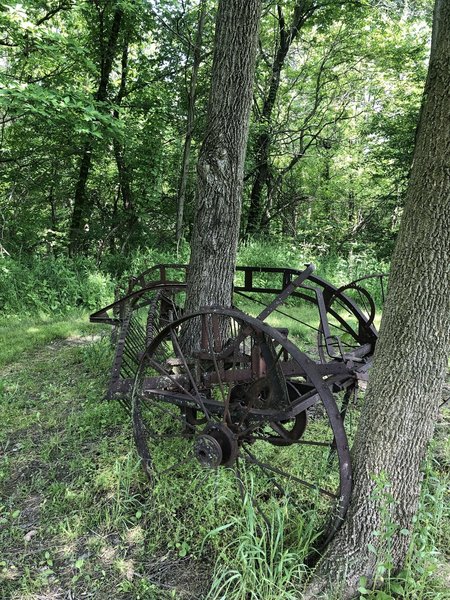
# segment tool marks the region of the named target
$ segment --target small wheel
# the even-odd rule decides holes
[[[260,321],[235,310],[217,307],[203,309],[167,324],[149,345],[142,359],[133,385],[132,400],[135,443],[145,471],[155,485],[165,487],[169,499],[174,477],[184,477],[187,484],[203,482],[196,493],[210,497],[209,479],[216,481],[220,472],[220,485],[215,494],[215,502],[222,504],[217,517],[235,511],[237,501],[245,502],[250,498],[260,517],[269,524],[282,505],[286,513],[285,534],[295,537],[302,526],[314,527],[324,544],[328,542],[341,523],[349,503],[351,488],[351,471],[348,445],[340,414],[325,376],[321,375],[314,363],[280,332]],[[188,331],[201,331],[199,339],[187,339]],[[330,461],[330,451],[334,448],[333,457]]]

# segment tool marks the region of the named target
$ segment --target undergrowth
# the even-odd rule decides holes
[[[410,537],[411,541],[404,565],[399,573],[393,572],[389,550],[389,545],[393,535],[397,528],[396,524],[390,520],[388,503],[386,506],[386,519],[380,531],[373,532],[384,541],[385,550],[382,555],[377,555],[376,575],[373,587],[382,589],[368,589],[365,578],[361,578],[359,590],[361,599],[374,600],[393,600],[400,598],[407,600],[444,600],[450,598],[450,568],[448,550],[450,546],[450,505],[449,501],[450,479],[449,464],[444,464],[439,457],[444,449],[443,445],[448,445],[448,433],[450,422],[450,412],[444,412],[424,465],[424,478],[417,512],[413,519],[412,530],[399,532]],[[382,485],[379,490],[379,496],[389,503],[389,486]],[[384,483],[378,480],[377,484]]]
[[[189,491],[191,482],[184,476],[171,477],[170,496],[157,488],[151,489],[143,476],[133,447],[130,420],[118,404],[102,400],[112,356],[108,336],[92,343],[88,337],[85,345],[70,339],[45,346],[39,345],[2,370],[0,390],[0,549],[0,598],[10,600],[34,600],[45,597],[62,598],[70,592],[75,599],[86,594],[100,600],[112,597],[151,600],[179,599],[238,600],[299,600],[308,575],[303,562],[315,533],[300,528],[294,542],[283,537],[283,505],[267,526],[261,526],[251,502],[238,502],[233,512],[221,516],[222,526],[217,525],[218,511],[212,488],[209,496]],[[449,412],[443,414],[425,471],[425,480],[412,535],[411,548],[403,571],[395,576],[386,576],[383,592],[361,589],[361,598],[442,600],[450,598],[445,554],[450,546],[448,503],[448,474],[450,463],[448,435]]]
[[[109,302],[113,295],[113,284],[109,275],[101,272],[91,260],[78,258],[70,260],[64,257],[56,258],[49,256],[45,257],[23,260],[17,260],[6,257],[0,258],[0,303],[4,315],[33,315],[40,313],[47,315],[61,314],[76,309],[92,310]]]
[[[230,542],[219,549],[212,585],[206,597],[209,600],[231,599],[238,600],[296,600],[299,596],[299,591],[307,578],[307,571],[304,562],[314,538],[314,532],[309,529],[299,531],[297,544],[293,547],[288,544],[284,537],[286,507],[280,504],[280,509],[271,519],[269,523],[263,523],[258,519],[253,505],[250,499],[246,497],[241,508],[225,527],[233,527],[235,534]],[[214,537],[221,530],[212,530],[207,537]]]
[[[125,282],[130,276],[135,275],[158,263],[187,263],[189,259],[188,246],[183,246],[178,256],[173,252],[155,248],[136,252],[132,255],[107,256],[100,264],[90,257],[41,256],[16,259],[6,256],[0,257],[0,303],[3,315],[34,315],[40,313],[48,315],[63,314],[74,309],[92,311],[112,301],[114,297],[114,290],[119,282]],[[238,265],[273,266],[301,269],[311,261],[315,263],[318,275],[339,286],[370,273],[388,272],[388,264],[377,261],[371,253],[345,258],[334,256],[323,256],[314,261],[308,249],[291,245],[271,245],[253,241],[241,246],[238,257]],[[381,293],[377,281],[369,280],[366,285],[375,298],[377,305],[381,303]]]
[[[283,536],[283,506],[273,520],[265,527],[261,528],[256,518],[253,505],[247,501],[243,507],[243,511],[232,518],[226,527],[233,527],[236,533],[233,540],[220,549],[217,557],[212,585],[207,596],[207,600],[292,600],[301,598],[301,591],[307,585],[309,574],[304,562],[314,539],[313,531],[304,531],[294,546],[287,544]],[[448,549],[450,545],[450,515],[449,492],[450,477],[448,469],[436,458],[442,451],[441,441],[448,445],[448,429],[450,422],[450,412],[444,414],[442,432],[438,432],[424,467],[424,479],[417,513],[414,517],[412,531],[404,533],[411,536],[410,547],[402,570],[398,573],[391,572],[388,554],[378,557],[377,574],[373,589],[367,588],[365,578],[361,578],[359,589],[359,600],[448,600],[450,596],[450,565],[448,561]],[[395,529],[388,521],[379,533],[388,546]],[[340,600],[338,594],[323,600]],[[381,486],[380,493],[386,495],[385,486]],[[213,531],[208,535],[213,536],[217,533]]]

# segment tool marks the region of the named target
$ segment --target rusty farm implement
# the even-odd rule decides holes
[[[316,276],[312,264],[302,271],[288,268],[236,267],[233,308],[209,306],[188,314],[183,310],[186,288],[186,267],[181,265],[158,265],[131,279],[124,295],[115,302],[91,315],[91,321],[111,324],[116,330],[115,354],[107,397],[118,399],[131,412],[136,446],[144,469],[154,485],[180,477],[203,482],[208,476],[215,481],[214,486],[228,489],[215,501],[227,506],[225,513],[248,496],[263,519],[269,521],[273,512],[283,506],[291,522],[309,515],[320,538],[320,548],[327,544],[342,521],[350,500],[352,481],[349,445],[359,407],[358,384],[366,380],[377,338],[375,324],[375,303],[363,284],[365,278],[339,288]],[[382,275],[376,275],[378,282],[383,286]]]

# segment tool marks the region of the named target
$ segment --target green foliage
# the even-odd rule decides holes
[[[186,129],[187,95],[199,5],[196,0],[181,4],[167,0],[150,3],[129,2],[63,3],[51,7],[30,0],[5,6],[0,15],[2,29],[0,81],[0,187],[1,245],[13,256],[66,252],[82,156],[91,155],[85,191],[83,250],[101,260],[160,245],[174,247],[175,221],[180,165]],[[261,23],[261,48],[256,74],[255,101],[247,159],[243,230],[257,162],[257,138],[264,130],[270,137],[269,184],[263,191],[260,235],[273,242],[284,238],[313,254],[349,256],[369,249],[379,260],[389,258],[398,229],[426,66],[430,10],[419,5],[392,8],[344,5],[337,2],[324,5],[307,17],[284,62],[271,118],[261,116],[271,79],[271,57],[275,54],[279,29],[277,11],[265,11]],[[202,137],[212,54],[215,3],[208,1],[199,74],[185,215],[187,239],[192,226],[196,180],[194,165]],[[116,10],[120,8],[122,17],[104,99],[98,97],[104,55]],[[288,27],[293,18],[296,1],[280,3]]]
[[[376,578],[373,586],[368,586],[366,578],[361,578],[359,592],[362,598],[377,600],[394,600],[399,597],[408,600],[445,600],[450,598],[448,583],[449,570],[444,555],[450,541],[450,536],[448,523],[450,515],[447,502],[449,477],[448,469],[444,470],[434,457],[438,452],[438,447],[444,442],[438,434],[424,466],[424,479],[417,512],[413,519],[412,531],[404,530],[399,531],[398,525],[392,520],[391,513],[393,501],[389,491],[389,483],[383,474],[376,478],[374,498],[381,508],[382,524],[379,531],[374,532],[375,543],[370,549],[377,557]],[[407,535],[411,541],[405,562],[400,572],[393,573],[390,549],[394,535]],[[448,411],[444,415],[444,420],[448,423]]]
[[[262,215],[260,236],[288,236],[298,243],[309,245],[314,255],[331,253],[346,256],[369,249],[380,259],[387,259],[392,252],[402,207],[426,69],[426,59],[429,30],[426,11],[405,9],[402,14],[372,7],[339,7],[331,3],[303,23],[299,38],[290,50],[281,73],[275,109],[270,117],[263,113],[263,99],[269,96],[271,52],[265,54],[258,72],[257,98],[261,98],[251,134],[252,144],[256,143],[262,130],[270,135],[269,180],[262,192]],[[267,46],[277,47],[278,23],[275,13],[268,13],[262,24],[262,37]],[[293,1],[281,4],[287,26],[293,17]],[[249,174],[255,169],[254,152],[247,157]],[[249,176],[249,189],[255,180]]]
[[[389,261],[378,258],[375,252],[369,248],[359,254],[355,254],[345,257],[335,254],[314,255],[310,245],[280,243],[276,244],[253,240],[241,245],[238,255],[238,265],[247,265],[281,267],[288,267],[301,270],[311,262],[315,265],[317,275],[339,287],[365,276],[370,275],[382,274],[389,275]],[[368,279],[361,282],[361,286],[365,288],[372,296],[377,306],[381,308],[387,289],[388,277],[383,277],[383,288],[378,278]]]
[[[205,498],[186,493],[186,480],[174,476],[169,489],[159,486],[150,496],[130,447],[131,427],[118,405],[101,402],[112,353],[106,338],[84,346],[83,335],[90,333],[86,313],[112,301],[115,283],[160,262],[188,262],[189,249],[185,243],[175,260],[174,237],[178,179],[186,126],[187,92],[199,6],[196,1],[119,2],[47,3],[28,0],[0,8],[0,235],[0,365],[3,369],[0,384],[0,525],[0,590],[9,598],[59,595],[61,587],[80,597],[178,598],[178,583],[159,581],[155,573],[192,570],[192,578],[203,582],[191,595],[203,598],[216,560],[210,598],[297,598],[304,576],[303,561],[312,533],[299,530],[295,549],[281,537],[283,512],[263,531],[257,530],[249,503],[233,518],[218,510],[207,487]],[[307,19],[285,62],[271,119],[261,118],[264,96],[272,79],[270,63],[280,31],[277,10],[264,11],[244,195],[244,221],[257,162],[255,141],[263,131],[270,137],[269,184],[263,193],[262,234],[241,247],[238,263],[299,268],[315,261],[318,274],[339,286],[372,272],[387,272],[402,210],[426,65],[431,7],[423,1],[385,7],[331,2]],[[377,555],[384,591],[361,588],[362,597],[446,598],[440,581],[441,553],[450,543],[444,484],[448,477],[448,459],[445,467],[428,463],[419,512],[411,536],[411,548],[405,568],[397,576],[390,572],[389,546],[396,524],[390,522],[387,482],[379,481],[380,501],[386,502],[385,527],[376,534],[384,543],[384,554]],[[193,167],[203,133],[213,43],[214,3],[208,0],[192,145]],[[85,191],[88,213],[84,222],[83,257],[67,258],[68,237],[83,151],[92,160]],[[98,93],[109,33],[118,7],[123,16],[105,96],[99,101]],[[192,226],[196,169],[191,168],[186,201],[187,233]],[[289,23],[297,1],[284,0],[278,4]],[[383,298],[375,279],[364,283],[380,306]],[[131,200],[126,198],[118,153],[129,176]],[[217,529],[217,518],[227,517],[225,529]],[[130,60],[124,66],[124,48]]]
[[[296,600],[299,596],[299,592],[306,579],[307,572],[304,561],[312,540],[312,531],[300,531],[296,548],[289,547],[283,535],[284,525],[283,521],[285,512],[283,505],[269,524],[261,524],[255,513],[252,503],[247,497],[243,504],[241,513],[233,517],[228,526],[238,530],[233,540],[220,549],[214,571],[212,586],[207,596],[208,600],[218,600],[224,598],[232,600],[258,600],[262,598],[266,600]],[[210,537],[221,533],[213,530],[207,535]]]
[[[49,257],[44,258],[28,259],[19,261],[8,258],[0,259],[0,300],[4,315],[34,314],[39,312],[46,315],[63,313],[78,308],[93,310],[111,301],[113,297],[113,284],[109,276],[100,272],[92,260],[80,258],[73,260]]]
[[[93,311],[113,301],[115,288],[119,282],[125,287],[129,278],[158,263],[174,263],[187,264],[189,260],[189,247],[183,244],[177,257],[169,250],[154,248],[128,254],[106,255],[98,266],[91,258],[81,257],[70,259],[63,256],[55,257],[51,255],[40,258],[24,258],[17,260],[6,257],[0,258],[0,300],[4,315],[59,315],[75,310]],[[251,241],[240,247],[237,264],[246,265],[288,267],[302,270],[311,260],[316,266],[316,273],[339,287],[355,279],[373,273],[388,273],[389,267],[386,262],[378,260],[371,251],[345,259],[339,256],[326,255],[313,260],[311,248],[296,244],[284,245]],[[378,279],[370,279],[361,283],[373,296],[378,307],[382,305],[382,295]]]
[[[112,279],[124,281],[131,276],[136,275],[154,265],[162,263],[181,264],[188,264],[189,260],[189,246],[182,243],[177,256],[174,250],[169,247],[166,249],[163,247],[150,247],[127,254],[117,254],[105,256],[101,264],[102,271],[110,272]]]

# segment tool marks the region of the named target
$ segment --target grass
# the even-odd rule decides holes
[[[134,449],[129,418],[117,403],[103,401],[112,355],[108,337],[92,338],[92,333],[103,333],[97,326],[94,330],[80,313],[63,320],[29,319],[2,322],[0,381],[0,599],[25,600],[72,598],[164,600],[168,599],[285,600],[301,597],[299,591],[305,580],[303,561],[314,532],[306,528],[289,539],[283,536],[285,513],[282,506],[265,527],[258,526],[251,502],[235,502],[235,510],[223,512],[226,502],[216,502],[214,484],[226,495],[226,487],[220,479],[198,492],[198,481],[178,473],[170,477],[169,485],[151,490],[141,471]],[[387,579],[384,595],[367,589],[366,598],[449,599],[449,568],[445,557],[450,545],[449,493],[450,449],[448,438],[450,419],[448,410],[439,421],[432,451],[425,468],[426,475],[409,558],[400,576]]]
[[[242,512],[234,517],[230,523],[241,529],[241,533],[219,552],[215,576],[211,587],[207,596],[208,600],[218,600],[224,598],[233,598],[237,600],[258,600],[263,598],[267,600],[296,600],[299,596],[299,592],[307,577],[307,573],[304,563],[308,550],[308,544],[287,545],[283,533],[285,526],[284,519],[286,514],[285,507],[281,505],[278,511],[267,525],[262,528],[255,517],[252,503],[246,498]],[[311,535],[308,531],[309,535],[304,535],[304,540],[311,540]],[[228,559],[233,556],[232,565]]]
[[[86,312],[75,312],[58,319],[45,315],[35,318],[22,318],[16,317],[4,318],[0,320],[0,367],[12,362],[25,353],[54,340],[62,340],[72,336],[78,336],[91,334],[98,334],[98,327],[88,324]]]
[[[183,536],[188,527],[182,523],[182,518],[168,513],[163,506],[156,507],[140,468],[133,446],[129,419],[118,404],[105,402],[103,396],[111,362],[111,352],[107,338],[92,342],[89,336],[85,345],[74,339],[60,340],[61,329],[55,327],[59,340],[44,345],[42,336],[17,361],[1,368],[0,401],[0,599],[61,598],[70,591],[74,599],[89,594],[100,600],[108,598],[174,598],[172,591],[182,586],[178,598],[194,598],[199,586],[207,587],[208,576],[205,572],[204,562],[186,555]],[[72,335],[79,328],[76,320],[65,330]],[[202,542],[198,537],[189,546],[193,549]],[[194,512],[201,514],[199,502]],[[176,536],[178,519],[180,536]]]

